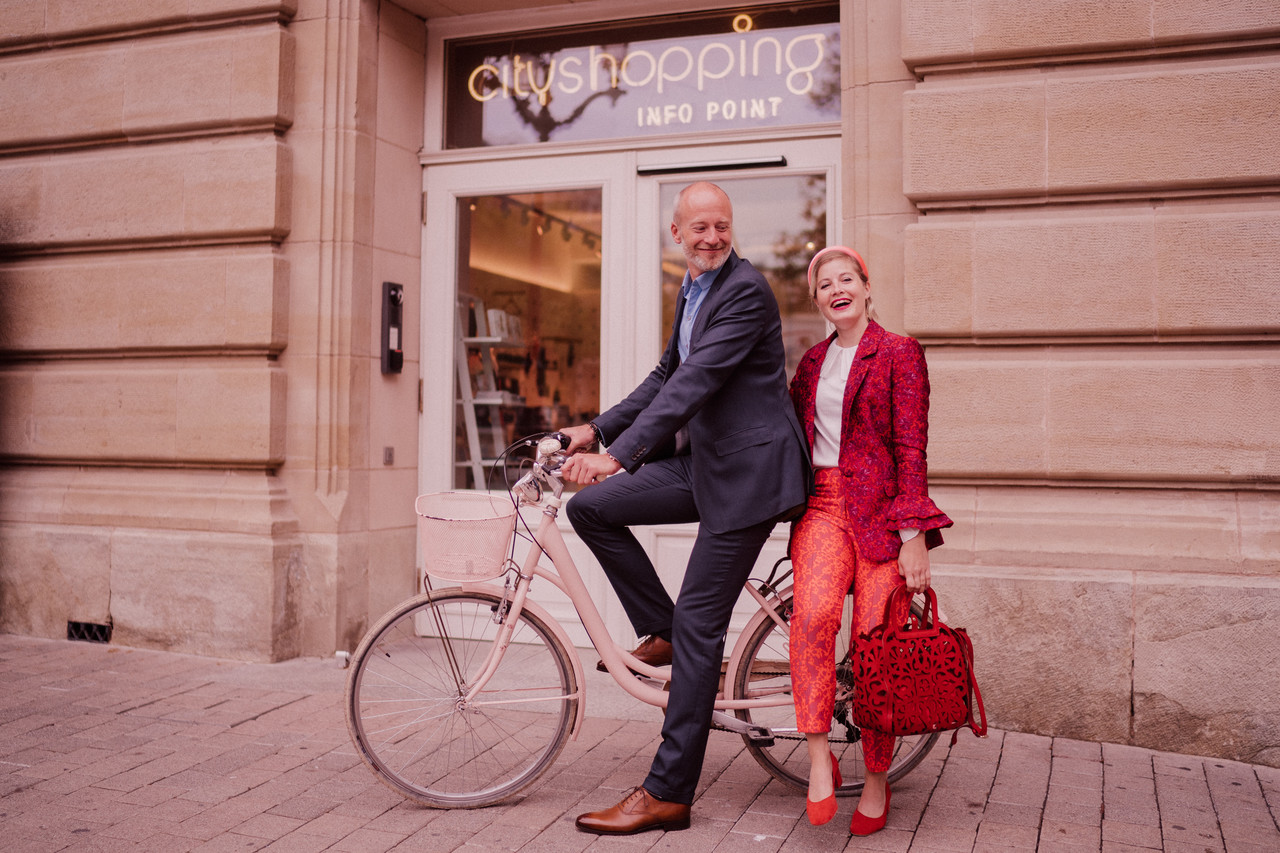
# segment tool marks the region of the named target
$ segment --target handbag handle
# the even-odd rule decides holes
[[[895,634],[901,626],[891,623],[892,614],[900,599],[905,596],[907,600],[906,607],[909,621],[911,619],[910,608],[910,602],[913,595],[903,583],[895,587],[886,602],[882,623],[887,626],[891,626]],[[924,617],[920,620],[918,630],[934,630],[939,622],[937,598],[931,586],[925,589],[921,594],[925,596]]]

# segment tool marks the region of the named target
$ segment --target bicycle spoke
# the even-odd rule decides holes
[[[524,612],[512,626],[512,641],[482,690],[468,702],[465,695],[484,664],[500,629],[490,618],[499,596],[442,589],[410,601],[374,627],[353,658],[353,671],[348,681],[347,722],[362,757],[384,782],[404,795],[430,805],[475,807],[503,800],[530,784],[552,763],[567,739],[580,696],[566,652],[546,627]]]

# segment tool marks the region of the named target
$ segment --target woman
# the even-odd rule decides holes
[[[815,484],[805,515],[795,524],[791,544],[796,596],[789,641],[798,728],[806,734],[811,768],[806,811],[812,824],[826,824],[836,812],[834,788],[841,784],[840,772],[828,745],[835,691],[834,644],[846,591],[853,589],[852,633],[855,638],[883,620],[885,606],[894,587],[904,584],[914,593],[930,586],[929,549],[942,543],[940,529],[953,524],[928,498],[926,467],[928,380],[922,348],[914,339],[888,333],[873,319],[867,264],[856,251],[839,245],[818,251],[807,270],[810,296],[836,332],[804,354],[791,385],[792,399],[810,445]],[[895,738],[864,729],[862,739],[866,773],[863,791],[849,828],[854,835],[868,835],[884,828],[890,800],[887,779]],[[906,611],[892,616],[903,621]]]

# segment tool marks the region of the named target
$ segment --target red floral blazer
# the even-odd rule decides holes
[[[901,546],[900,529],[919,528],[929,548],[942,544],[941,529],[954,523],[928,497],[926,454],[929,385],[924,353],[917,340],[888,332],[872,320],[859,343],[846,385],[838,467],[850,483],[848,513],[857,533],[859,551],[868,559],[880,562],[897,558]],[[809,349],[801,360],[789,389],[811,452],[815,431],[816,392],[820,371],[833,336]]]

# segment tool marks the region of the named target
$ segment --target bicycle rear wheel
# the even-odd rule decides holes
[[[569,736],[577,708],[578,688],[568,653],[540,618],[522,611],[498,668],[474,702],[463,698],[483,666],[500,627],[494,620],[503,599],[496,595],[451,588],[415,596],[384,616],[368,633],[354,653],[344,700],[348,727],[359,754],[380,780],[402,795],[423,804],[445,808],[476,808],[503,801],[532,784],[556,759]]]
[[[747,640],[747,651],[733,677],[733,696],[738,699],[773,695],[786,696],[788,701],[776,707],[745,709],[734,712],[739,718],[768,728],[774,732],[774,745],[762,746],[744,737],[748,750],[759,764],[775,778],[796,788],[807,789],[809,764],[805,735],[796,729],[794,705],[791,701],[791,678],[789,658],[789,632],[771,619],[760,624]],[[841,627],[836,639],[837,689],[829,743],[840,765],[845,783],[835,792],[842,797],[862,792],[865,776],[860,730],[852,722],[853,674],[849,658],[851,613],[851,598],[846,597]],[[889,783],[897,782],[921,762],[938,739],[940,733],[934,733],[897,738],[889,774]],[[787,594],[781,606],[782,617],[789,623],[793,599]],[[913,601],[912,608],[918,610],[918,604]]]

